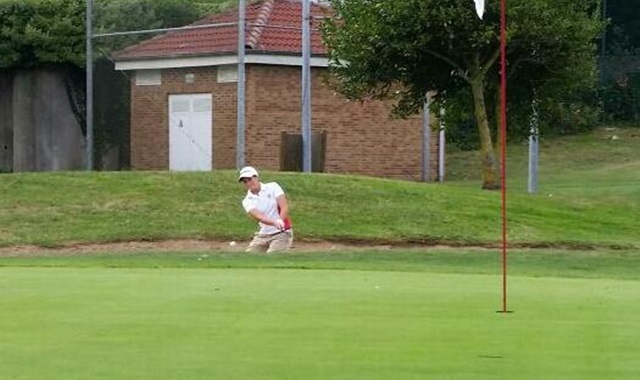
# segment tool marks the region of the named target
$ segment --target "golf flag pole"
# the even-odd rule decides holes
[[[500,33],[501,91],[501,105],[500,109],[501,113],[500,123],[501,137],[501,186],[502,226],[502,258],[503,286],[502,313],[508,313],[507,304],[507,237],[506,182],[506,132],[507,134],[506,107],[507,92],[506,73],[507,69],[506,64],[506,0],[501,0],[500,11]]]
[[[502,309],[500,312],[505,313],[509,312],[507,308],[507,234],[506,189],[506,95],[506,73],[507,69],[506,64],[506,0],[500,0],[500,62],[501,86],[500,109],[501,162],[501,206],[502,228]],[[481,20],[483,16],[485,5],[485,0],[474,0],[477,15]]]

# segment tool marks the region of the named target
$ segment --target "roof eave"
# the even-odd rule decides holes
[[[226,52],[190,55],[161,56],[149,57],[142,57],[114,59],[116,63],[116,70],[131,70],[162,69],[234,65],[238,65],[238,57],[235,51],[233,52]],[[245,54],[245,64],[256,64],[286,66],[303,66],[301,54],[296,52],[282,52],[251,50]],[[311,56],[310,63],[310,67],[328,67],[329,61],[327,54],[316,54]]]

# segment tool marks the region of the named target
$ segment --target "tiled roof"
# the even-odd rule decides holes
[[[112,56],[117,60],[146,59],[233,53],[237,51],[237,29],[238,12],[237,8],[222,13],[216,14],[196,22],[190,26],[227,23],[232,25],[173,31],[146,40],[117,52]],[[245,35],[247,51],[253,50],[271,53],[290,53],[299,54],[301,50],[302,31],[301,26],[302,4],[300,0],[264,0],[246,6],[246,24]],[[314,20],[311,25],[311,46],[312,54],[327,54],[322,43],[318,18],[325,17],[330,13],[328,7],[311,2],[311,15]]]

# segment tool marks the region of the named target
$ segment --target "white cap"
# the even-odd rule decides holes
[[[241,169],[239,173],[238,181],[239,181],[244,178],[258,177],[259,175],[257,171],[254,167],[248,166],[246,166]]]

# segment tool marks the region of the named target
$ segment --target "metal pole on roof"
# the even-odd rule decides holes
[[[312,146],[311,141],[312,137],[311,130],[311,107],[310,103],[311,99],[310,62],[311,49],[310,48],[310,0],[303,0],[302,5],[302,95],[302,131],[303,153],[303,172],[308,173],[312,171],[312,163],[311,152]]]
[[[237,132],[236,155],[236,165],[238,169],[242,168],[245,164],[245,0],[239,0],[238,23],[238,70],[237,89]]]
[[[86,13],[85,17],[86,25],[86,54],[86,95],[85,103],[86,140],[86,169],[89,171],[93,170],[94,127],[93,112],[93,75],[92,28],[93,0],[86,0]]]

